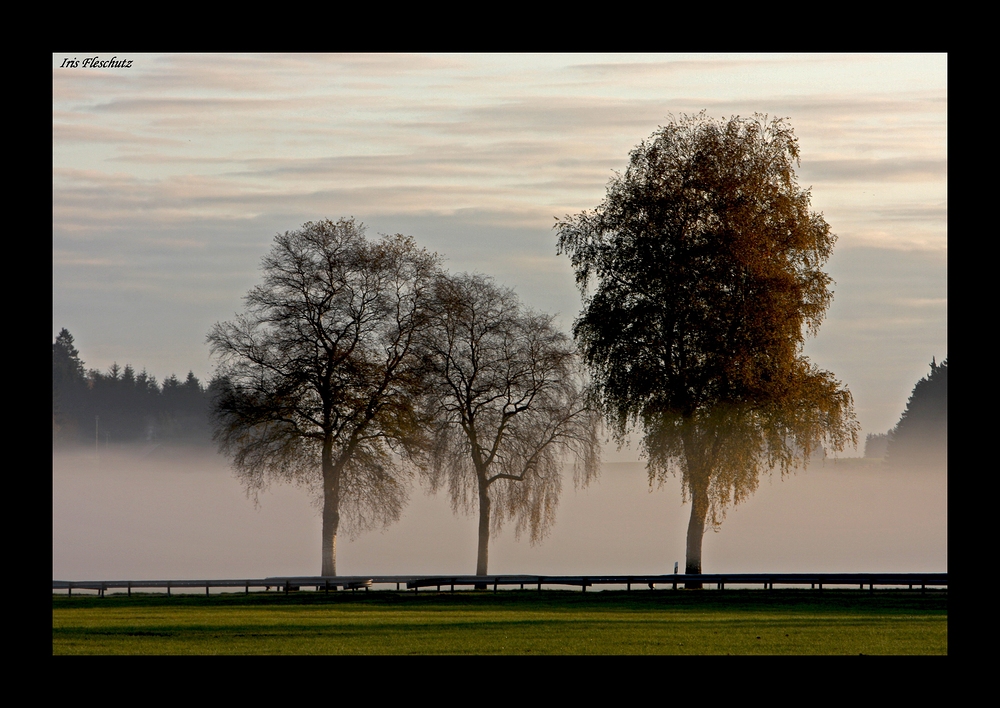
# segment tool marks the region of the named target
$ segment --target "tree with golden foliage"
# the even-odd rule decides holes
[[[717,122],[703,113],[670,121],[632,151],[626,171],[610,180],[605,200],[595,209],[557,222],[559,252],[569,254],[585,305],[574,327],[605,416],[620,444],[635,428],[641,429],[651,484],[679,471],[685,500],[692,503],[687,535],[686,574],[702,573],[702,539],[707,526],[718,528],[729,505],[739,503],[755,491],[761,474],[777,467],[782,475],[803,464],[822,443],[837,451],[858,441],[851,394],[830,372],[818,370],[802,353],[806,334],[815,334],[832,300],[829,276],[820,269],[832,253],[835,237],[821,214],[810,211],[810,192],[797,185],[798,142],[786,121],[760,115]]]

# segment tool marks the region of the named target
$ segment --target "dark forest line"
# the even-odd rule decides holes
[[[174,443],[212,445],[212,431],[210,419],[211,402],[218,384],[210,381],[206,387],[191,371],[183,381],[173,374],[160,383],[144,369],[137,373],[129,363],[122,368],[116,362],[105,373],[95,369],[86,370],[69,330],[63,328],[53,344],[53,398],[52,423],[53,445],[96,444],[110,446],[128,443]]]
[[[127,363],[124,368],[115,364],[106,372],[86,369],[69,331],[63,328],[53,344],[53,445],[62,445],[98,442],[102,445],[129,443],[179,443],[212,446],[211,404],[221,382],[213,380],[205,386],[190,370],[183,381],[173,374],[160,383],[143,369],[138,373]],[[866,435],[864,456],[911,464],[916,461],[944,464],[947,447],[947,414],[948,362],[946,358],[940,365],[932,360],[929,374],[917,382],[897,425],[886,433]]]

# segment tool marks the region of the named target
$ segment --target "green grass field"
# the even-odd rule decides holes
[[[775,590],[700,591],[610,592],[531,591],[434,593],[358,592],[323,593],[190,595],[77,596],[53,595],[53,654],[329,654],[384,655],[450,654],[483,655],[611,654],[770,655],[947,654],[947,593]]]

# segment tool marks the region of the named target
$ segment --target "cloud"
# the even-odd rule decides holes
[[[167,115],[175,118],[185,114],[194,114],[210,118],[219,114],[246,113],[254,113],[265,112],[284,103],[280,98],[265,99],[234,97],[207,97],[134,98],[115,99],[94,105],[91,109],[96,112],[127,113],[137,113],[147,115]],[[287,109],[286,103],[282,108]]]
[[[896,158],[894,159],[849,159],[804,161],[799,173],[803,179],[816,181],[899,182],[934,181],[947,179],[947,159],[935,159]]]
[[[53,143],[105,143],[117,146],[134,145],[180,145],[184,142],[177,139],[140,135],[129,129],[123,129],[92,125],[74,125],[63,123],[53,123]]]
[[[894,302],[898,305],[917,308],[934,308],[947,307],[947,297],[940,298],[897,298]]]
[[[258,266],[275,233],[296,228],[307,220],[355,215],[376,231],[405,233],[447,257],[450,268],[490,273],[514,287],[531,306],[572,316],[580,307],[567,258],[555,256],[554,219],[599,204],[614,170],[624,170],[631,149],[674,115],[705,110],[716,118],[760,112],[789,117],[802,149],[801,184],[816,184],[812,199],[840,237],[831,265],[837,292],[830,325],[874,322],[860,340],[847,336],[829,345],[833,359],[853,362],[844,375],[869,367],[881,377],[899,351],[924,351],[945,333],[947,232],[947,85],[942,58],[850,55],[674,56],[314,54],[136,54],[129,73],[53,71],[53,319],[72,312],[72,331],[92,330],[111,342],[130,343],[141,330],[146,351],[176,359],[175,369],[186,371],[211,322],[229,316],[259,276]],[[186,336],[191,346],[169,355]]]
[[[63,249],[58,249],[53,251],[53,266],[93,267],[108,268],[122,267],[125,263],[125,260],[119,256],[115,257],[103,257],[78,253]]]
[[[910,251],[915,250],[947,253],[947,233],[937,231],[908,229],[904,231],[891,231],[875,228],[845,229],[837,230],[840,245],[847,245],[857,247],[881,248],[897,251]]]

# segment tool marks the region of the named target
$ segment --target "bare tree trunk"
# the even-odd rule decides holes
[[[336,576],[336,543],[340,517],[339,512],[339,469],[335,468],[332,461],[332,450],[331,445],[328,441],[324,446],[322,454],[322,463],[324,483],[324,500],[322,520],[322,576]]]
[[[714,461],[714,454],[707,449],[709,443],[714,443],[714,436],[707,439],[704,432],[698,432],[689,420],[683,435],[685,462],[687,469],[687,484],[691,497],[692,508],[687,531],[685,574],[701,575],[702,571],[702,546],[709,506],[708,492]],[[686,589],[702,589],[703,583],[694,581],[685,583]]]
[[[325,494],[323,514],[322,535],[322,576],[336,576],[336,552],[337,532],[339,525],[339,512],[336,508],[336,502],[331,500],[329,492]]]
[[[700,489],[692,483],[691,487],[692,507],[687,531],[686,550],[686,559],[685,574],[702,574],[702,547],[708,508],[707,491]],[[703,585],[701,582],[689,582],[684,586],[688,589],[702,589]]]
[[[481,481],[479,495],[479,512],[478,545],[477,566],[476,575],[484,576],[487,574],[488,560],[488,550],[490,526],[490,508],[491,504],[487,489]],[[487,589],[485,584],[477,585],[475,589]]]

